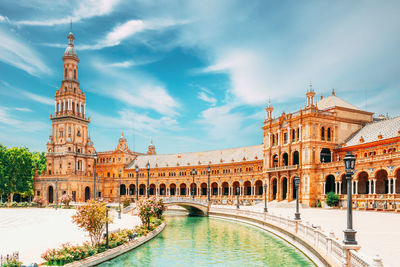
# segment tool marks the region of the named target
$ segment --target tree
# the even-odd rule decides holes
[[[105,229],[106,222],[112,223],[113,219],[110,215],[107,219],[106,212],[106,207],[105,203],[98,202],[93,200],[90,200],[84,205],[77,207],[76,213],[72,217],[72,221],[78,225],[79,227],[84,229],[88,233],[91,240],[93,246],[97,246],[100,243],[102,235]]]
[[[1,144],[0,145],[0,201],[1,203],[3,199],[2,198],[4,193],[6,193],[6,171],[7,153],[6,155],[7,148]]]
[[[329,192],[326,197],[326,202],[328,206],[337,206],[337,205],[339,202],[339,196],[333,192]]]
[[[44,173],[46,169],[47,165],[47,162],[46,157],[44,152],[33,152],[32,155],[33,169],[34,171],[36,166],[38,175],[40,175]]]
[[[142,222],[142,224],[146,226],[148,230],[150,227],[150,221],[151,217],[155,215],[154,212],[153,202],[154,202],[152,198],[148,200],[144,199],[137,202],[137,205],[138,215]]]

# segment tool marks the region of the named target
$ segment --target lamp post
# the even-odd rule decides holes
[[[210,177],[211,169],[209,164],[207,169],[208,177],[208,186],[207,188],[208,200],[210,203]]]
[[[138,165],[135,166],[136,174],[136,199],[138,202],[138,194],[139,192],[138,185],[139,169]]]
[[[149,176],[150,166],[149,161],[146,165],[147,171],[147,185],[146,189],[147,193],[147,198],[149,198],[149,191],[150,193],[149,184]]]
[[[108,232],[108,214],[110,206],[109,204],[107,205],[106,206],[106,249],[110,248],[109,247],[109,243]]]
[[[265,201],[264,205],[265,203],[264,208],[264,212],[268,212],[267,205],[267,183],[265,183],[264,186],[264,203]]]
[[[193,177],[192,188],[192,199],[194,199],[194,195],[195,191],[194,186],[196,185],[194,184],[195,180],[194,182],[195,176],[195,170],[193,167],[192,172]]]
[[[239,209],[239,195],[240,191],[239,187],[236,187],[237,202],[236,208]]]
[[[346,173],[347,187],[347,228],[344,232],[344,241],[343,239],[344,244],[349,245],[357,245],[357,240],[356,242],[355,237],[356,231],[351,228],[353,228],[352,221],[352,176],[354,172],[355,167],[356,157],[350,152],[348,152],[344,158],[345,169]]]
[[[293,219],[297,220],[300,220],[301,218],[300,219],[299,206],[299,191],[300,179],[297,175],[294,179],[295,186],[296,192],[296,207],[295,218]]]
[[[56,211],[58,207],[58,177],[56,177],[56,188],[55,192],[56,190],[55,195],[55,205],[56,203],[55,207]]]
[[[96,172],[97,156],[97,152],[95,151],[93,155],[94,161],[94,167],[93,182],[94,183],[93,186],[93,200],[96,200]]]
[[[122,172],[120,168],[119,171],[119,187],[118,202],[118,219],[121,219],[121,206],[120,202],[121,194],[121,172]]]

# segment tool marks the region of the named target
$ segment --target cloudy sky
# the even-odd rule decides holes
[[[54,93],[61,84],[63,63],[62,56],[66,46],[71,21],[80,63],[80,84],[86,94],[88,114],[91,118],[90,134],[98,151],[114,149],[119,136],[123,130],[132,149],[144,153],[152,137],[159,153],[170,153],[216,149],[259,144],[263,141],[261,128],[265,113],[264,109],[269,97],[275,109],[274,115],[296,111],[305,104],[305,93],[311,80],[318,97],[330,95],[333,87],[338,96],[363,109],[392,116],[399,116],[400,60],[400,1],[242,1],[238,0],[160,1],[85,0],[65,1],[30,0],[26,1],[2,0],[0,4],[0,142],[8,146],[26,146],[35,151],[43,151],[51,129],[50,115],[54,110]]]

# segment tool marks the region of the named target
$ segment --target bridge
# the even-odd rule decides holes
[[[179,206],[184,208],[189,211],[189,215],[206,216],[207,216],[210,208],[210,203],[207,201],[202,200],[198,199],[179,197],[164,197],[160,199],[162,199],[164,204],[168,207],[169,206]]]

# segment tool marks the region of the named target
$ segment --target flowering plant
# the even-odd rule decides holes
[[[38,203],[36,204],[40,207],[44,205],[45,204],[45,200],[42,198],[37,196],[37,198],[36,196],[33,200],[33,202]]]
[[[139,201],[137,204],[136,208],[138,211],[138,215],[141,220],[143,225],[147,226],[147,229],[150,229],[150,223],[151,217],[161,218],[163,213],[164,212],[166,208],[161,199],[157,199],[153,196],[152,198]]]
[[[69,203],[70,203],[72,199],[70,195],[66,194],[63,194],[59,199],[59,201],[65,205],[67,207],[69,207]]]

